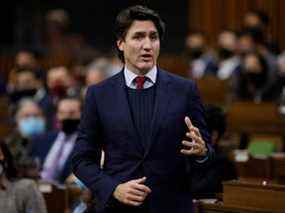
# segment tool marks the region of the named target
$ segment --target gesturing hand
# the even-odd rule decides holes
[[[141,178],[129,181],[118,185],[113,193],[113,196],[118,200],[123,203],[127,205],[136,206],[138,206],[142,204],[146,197],[151,191],[152,190],[148,187],[144,185],[145,181],[146,181],[146,177],[142,177],[144,178]]]
[[[186,136],[191,139],[192,139],[192,142],[184,140],[183,139],[182,144],[186,147],[182,149],[181,152],[182,153],[188,156],[192,155],[201,156],[205,156],[207,152],[207,148],[203,139],[200,133],[199,129],[192,125],[192,123],[189,117],[186,116],[185,118],[185,122],[188,128],[189,132],[186,133]]]

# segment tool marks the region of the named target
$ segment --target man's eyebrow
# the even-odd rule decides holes
[[[134,34],[141,33],[142,34],[147,33],[154,34],[152,33],[157,33],[158,35],[158,31],[156,30],[146,31],[148,30],[140,30],[142,31],[139,30],[137,31],[135,31]]]

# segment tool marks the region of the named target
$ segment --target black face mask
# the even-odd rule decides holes
[[[60,84],[58,84],[49,89],[51,95],[57,97],[62,98],[60,97],[65,97],[67,94],[67,89],[64,85]]]
[[[16,91],[18,90],[12,92],[12,93],[9,94],[10,99],[13,103],[17,102],[23,98],[29,97],[33,97],[36,94],[37,90],[36,88],[32,89],[28,89],[20,90]]]
[[[264,34],[263,30],[261,26],[251,26],[253,27],[248,27],[244,30],[248,33],[249,33],[256,42],[262,42],[264,39]]]
[[[75,132],[77,129],[80,122],[80,119],[64,119],[61,121],[62,127],[62,131],[67,135],[69,135]]]
[[[201,57],[204,51],[202,47],[197,47],[195,48],[190,48],[188,51],[188,56],[192,59],[197,59]]]
[[[219,48],[218,52],[219,58],[223,59],[227,59],[233,56],[234,54],[234,52],[233,51],[226,48],[221,48],[223,47]]]
[[[249,70],[248,70],[246,75],[248,80],[252,83],[253,83],[256,88],[262,88],[260,87],[264,86],[266,80],[265,79],[265,75],[258,73],[254,73]]]

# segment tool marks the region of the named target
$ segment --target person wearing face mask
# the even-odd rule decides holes
[[[70,72],[66,67],[60,66],[58,67],[54,67],[49,70],[48,69],[47,78],[47,82],[48,92],[52,99],[54,104],[56,105],[60,99],[61,99],[67,96],[73,96],[77,95],[77,91],[74,87],[74,80]]]
[[[236,51],[237,41],[236,36],[234,32],[230,30],[224,30],[219,34],[218,39],[218,59],[219,63],[216,75],[219,79],[224,80],[229,79],[233,76],[231,75],[236,75],[240,70],[240,60],[238,56],[236,55]]]
[[[237,79],[236,90],[236,98],[243,100],[251,100],[255,102],[262,102],[265,98],[264,96],[266,91],[267,91],[270,84],[268,69],[268,65],[266,61],[262,55],[256,52],[250,52],[245,55],[243,59],[242,70],[240,74]]]
[[[34,138],[32,142],[30,147],[29,154],[32,158],[38,158],[42,167],[41,174],[41,178],[47,181],[58,183],[62,184],[71,173],[71,168],[70,161],[71,153],[74,147],[75,142],[77,135],[77,128],[80,120],[81,108],[81,103],[79,99],[66,97],[58,101],[57,112],[56,116],[59,123],[59,131],[54,132],[47,132],[47,133]]]
[[[26,177],[35,178],[38,176],[37,170],[33,170],[36,168],[36,162],[29,158],[27,153],[29,148],[28,148],[30,144],[31,138],[44,133],[46,130],[46,124],[45,119],[43,113],[41,109],[37,103],[31,99],[23,99],[18,105],[15,116],[16,130],[10,135],[5,140],[9,147],[15,160],[17,168],[22,171],[21,175]]]
[[[44,87],[44,84],[41,78],[33,70],[29,69],[19,69],[15,74],[15,82],[9,84],[7,89],[11,105],[9,106],[11,111],[15,111],[15,108],[19,102],[23,99],[31,99],[37,103],[41,107],[46,118],[46,125],[47,129],[51,129],[53,121],[52,119],[52,115],[54,112],[54,107],[51,98]]]
[[[206,40],[205,35],[201,32],[196,31],[189,34],[186,39],[186,55],[189,60],[189,70],[188,72],[190,77],[194,79],[198,79],[208,74],[215,73],[217,67],[213,56],[208,49],[206,42]]]
[[[276,73],[275,74],[275,79],[271,82],[269,87],[264,94],[264,99],[269,101],[273,101],[282,105],[285,93],[285,52],[284,52],[278,56],[278,61],[277,59],[278,65],[278,69]]]
[[[14,78],[15,82],[11,83],[9,83],[8,88],[7,88],[10,99],[11,102],[16,104],[19,101],[24,98],[33,97],[35,96],[40,85],[39,79],[37,79],[36,74],[33,70],[29,69],[18,69],[16,70]]]
[[[7,213],[20,213],[29,212],[46,213],[47,211],[46,207],[45,202],[42,195],[38,189],[35,182],[33,180],[22,178],[18,178],[17,171],[13,163],[13,159],[12,155],[9,150],[7,145],[3,142],[0,142],[0,211]]]

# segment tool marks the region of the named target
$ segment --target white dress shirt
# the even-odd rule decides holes
[[[145,89],[149,88],[155,84],[157,79],[157,67],[155,66],[145,74],[146,80],[143,87]],[[124,68],[124,70],[125,82],[128,87],[132,89],[136,89],[136,85],[134,79],[139,76],[133,72],[127,69],[126,65]]]
[[[55,172],[61,171],[63,168],[67,160],[73,149],[76,140],[77,134],[75,133],[69,136],[66,136],[64,132],[60,132],[54,142],[49,152],[48,153],[43,165],[43,169],[41,173],[41,175],[42,179],[50,181],[56,181],[53,179],[55,174],[54,174],[50,176],[50,171],[51,169],[56,170]],[[63,149],[61,154],[58,159],[58,162],[55,162],[55,159],[59,153],[61,148],[63,145],[62,149]]]

